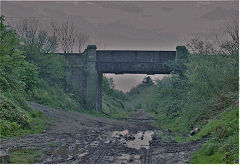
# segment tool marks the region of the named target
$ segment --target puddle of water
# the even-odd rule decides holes
[[[82,157],[88,154],[88,152],[84,152],[86,153],[79,154],[79,157]]]
[[[126,130],[120,131],[113,131],[112,135],[110,136],[114,137],[118,137],[127,135],[129,133],[127,129]]]
[[[131,155],[127,154],[122,154],[122,155],[118,157],[114,163],[119,164],[124,164],[128,163],[129,159],[130,159]]]
[[[140,159],[140,155],[136,155],[135,154],[134,159],[131,163],[132,164],[140,164],[141,163]]]
[[[149,143],[152,139],[152,135],[155,133],[152,131],[147,131],[143,132],[139,132],[135,135],[133,136],[136,138],[132,141],[127,141],[126,143],[129,148],[133,148],[138,149],[144,148],[149,149]]]
[[[130,135],[128,130],[123,130],[125,131],[115,131],[112,133],[112,137],[120,139],[120,141],[124,143],[127,147],[132,148],[138,149],[144,148],[149,149],[149,143],[152,139],[152,135],[155,133],[152,131],[144,131],[146,132],[141,131],[136,134]]]

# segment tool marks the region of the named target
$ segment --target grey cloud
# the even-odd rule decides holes
[[[26,7],[17,3],[13,2],[8,2],[4,1],[6,2],[1,2],[2,8],[2,13],[5,14],[12,15],[18,17],[38,17],[42,16],[41,14],[36,11],[36,10],[31,7]]]
[[[205,30],[213,27],[211,20],[218,20],[226,18],[234,13],[236,14],[238,10],[237,6],[231,2],[215,2],[210,4],[209,2],[199,2],[197,7],[196,2],[115,2],[98,2],[94,1],[88,2],[41,2],[37,1],[33,2],[8,2],[4,1],[2,4],[2,11],[10,17],[15,17],[13,20],[19,17],[41,17],[40,19],[44,21],[49,18],[54,20],[55,17],[59,22],[68,19],[72,20],[81,30],[89,32],[90,38],[93,40],[102,42],[109,48],[122,48],[126,49],[141,48],[154,49],[170,47],[175,47],[178,39],[177,35],[188,35],[191,33],[206,31],[206,34],[201,34],[207,36],[209,32]],[[220,25],[221,21],[216,21],[213,26]],[[181,17],[182,14],[185,17]]]
[[[123,23],[119,20],[113,22],[112,23],[103,25],[98,28],[98,32],[103,35],[108,36],[112,38],[115,38],[119,40],[122,38],[124,38],[124,40],[128,40],[133,41],[137,40],[148,41],[158,40],[165,41],[172,41],[177,39],[177,36],[172,34],[166,33],[164,33],[160,31],[155,30],[151,30],[139,28],[129,25]]]
[[[138,14],[139,13],[143,12],[143,8],[140,7],[136,5],[131,2],[120,2],[122,3],[118,2],[99,2],[97,3],[96,1],[96,4],[100,5],[101,7],[106,8],[117,9],[125,12],[134,13]]]
[[[57,10],[53,10],[45,9],[43,10],[51,16],[51,17],[60,18],[66,17],[66,15],[63,11]]]
[[[150,14],[141,14],[141,17],[146,18],[152,17],[152,15]]]
[[[161,9],[166,12],[168,12],[174,9],[172,8],[166,7],[162,7]]]
[[[221,7],[216,7],[215,9],[207,13],[206,13],[199,18],[207,19],[213,21],[220,20],[224,19],[228,17],[231,17],[238,14],[239,13],[235,10],[233,9],[225,9]]]
[[[214,2],[206,1],[198,1],[197,3],[196,1],[196,6],[199,7],[204,7],[212,5],[214,5]]]
[[[96,25],[90,22],[86,19],[78,15],[69,15],[67,18],[73,22],[77,25],[79,26],[79,28],[90,33],[95,32],[97,27],[96,26]]]

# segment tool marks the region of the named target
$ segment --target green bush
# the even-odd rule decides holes
[[[113,80],[105,77],[103,77],[102,89],[103,93],[103,112],[111,116],[116,118],[123,117],[127,115],[127,110],[125,106],[125,103],[128,99],[128,97],[121,91],[114,89]]]
[[[33,89],[37,82],[37,74],[38,74],[35,66],[25,60],[24,52],[20,50],[21,46],[19,43],[20,41],[17,36],[17,35],[14,30],[13,30],[9,27],[5,25],[4,24],[4,18],[5,17],[1,16],[0,21],[0,37],[1,41],[0,48],[0,82],[0,88],[1,92],[14,91],[14,92],[23,93]]]
[[[163,117],[158,117],[162,124],[172,120],[171,124],[169,126],[176,130],[177,128],[186,134],[195,127],[201,126],[205,121],[206,119],[210,118],[212,114],[218,113],[224,108],[230,105],[238,97],[231,94],[238,90],[238,66],[237,68],[238,61],[231,57],[231,56],[219,54],[191,54],[186,65],[187,66],[183,77],[173,74],[171,78],[166,78],[158,82],[152,101],[152,109],[156,109]],[[178,126],[176,118],[181,118],[186,122],[181,122]]]
[[[69,110],[80,111],[84,110],[84,108],[80,101],[81,100],[77,97],[74,97],[74,94],[68,93],[66,92],[62,86],[57,84],[49,85],[47,81],[41,80],[39,85],[37,89],[36,87],[31,94],[27,97],[29,101],[37,102],[37,103],[41,104],[46,105],[57,108],[60,108],[64,110]]]
[[[34,89],[37,85],[39,80],[38,75],[37,67],[33,64],[27,61],[22,50],[22,45],[20,44],[20,40],[14,30],[4,24],[4,16],[0,16],[0,37],[1,41],[0,48],[0,92],[0,137],[9,137],[22,134],[27,131],[34,131],[43,129],[43,127],[36,128],[32,128],[34,121],[39,120],[38,123],[44,123],[42,120],[41,115],[37,113],[28,106],[26,102],[26,95]]]
[[[23,98],[19,98],[8,93],[5,94],[1,94],[0,97],[0,137],[10,137],[24,134],[29,133],[41,132],[47,125],[48,121],[42,114],[43,113],[32,109],[26,104],[26,100]]]

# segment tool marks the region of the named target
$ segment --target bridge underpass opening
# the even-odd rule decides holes
[[[141,84],[145,77],[149,76],[156,85],[157,81],[157,80],[161,80],[166,77],[170,77],[172,75],[168,74],[156,74],[152,75],[142,74],[119,74],[105,73],[102,75],[108,78],[112,78],[113,80],[114,85],[114,89],[116,89],[124,92],[124,93],[128,92],[133,88],[140,84]]]

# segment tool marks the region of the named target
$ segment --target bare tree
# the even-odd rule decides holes
[[[89,39],[89,37],[88,33],[84,32],[77,32],[76,35],[76,40],[78,52],[81,53],[82,52],[84,47],[85,47],[86,43]]]
[[[40,21],[34,18],[26,18],[22,20],[21,20],[15,25],[16,27],[16,31],[21,38],[23,39],[24,43],[33,48],[33,47],[37,47],[42,52],[48,53],[50,52],[54,52],[57,45],[56,40],[57,39],[53,36],[50,36],[44,28],[40,26]]]
[[[201,36],[193,36],[191,40],[190,41],[185,43],[185,44],[190,51],[190,52],[195,53],[206,53],[210,54],[219,53],[227,55],[238,55],[239,47],[239,28],[238,19],[237,19],[233,17],[231,20],[226,21],[225,25],[224,25],[222,33],[215,33],[217,32],[212,33],[215,37],[215,39],[211,40],[202,39]]]
[[[214,45],[213,42],[212,42],[208,40],[203,40],[200,36],[195,34],[196,35],[193,35],[191,39],[190,40],[190,41],[185,42],[185,44],[188,49],[191,53],[195,53],[199,54],[206,53],[210,54],[215,53]]]
[[[16,26],[16,30],[19,35],[26,40],[24,41],[27,42],[30,44],[33,44],[35,42],[35,38],[37,38],[38,33],[39,35],[40,28],[40,24],[38,20],[36,19],[27,18],[23,19],[24,20],[18,22]]]
[[[69,53],[73,52],[74,47],[76,40],[76,29],[73,22],[68,21],[66,21],[59,25],[55,22],[51,22],[51,24],[50,25],[54,35],[57,39],[57,41],[59,44],[61,50],[65,53]]]
[[[68,21],[66,21],[58,25],[55,21],[50,23],[50,28],[52,32],[52,35],[42,27],[39,25],[41,25],[38,19],[26,18],[23,20],[19,21],[17,25],[16,24],[16,29],[17,33],[21,36],[24,41],[24,43],[32,46],[38,47],[41,52],[54,52],[57,48],[65,53],[71,53],[75,51],[81,52],[89,39],[89,35],[85,32],[81,32],[77,30],[76,26],[72,22]]]
[[[233,17],[232,19],[227,21],[225,25],[225,32],[228,36],[231,39],[225,40],[227,41],[220,42],[220,47],[221,47],[223,52],[226,54],[232,54],[234,52],[238,52],[239,50],[239,24],[238,19],[237,17]]]

